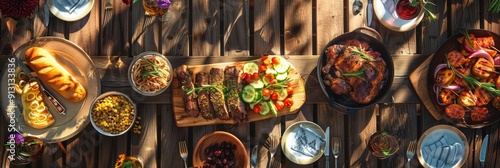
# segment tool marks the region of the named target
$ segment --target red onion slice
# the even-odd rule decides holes
[[[468,57],[470,58],[481,57],[486,59],[493,64],[495,64],[495,62],[491,56],[486,51],[482,50],[478,50],[474,52]]]
[[[434,72],[434,79],[436,79],[437,74],[439,71],[440,70],[444,68],[447,68],[449,66],[446,64],[438,64],[435,69]]]

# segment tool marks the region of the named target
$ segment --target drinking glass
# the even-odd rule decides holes
[[[143,166],[143,161],[141,157],[137,156],[127,156],[124,154],[120,154],[117,159],[115,165],[115,167],[125,167],[138,168],[142,168]]]
[[[170,6],[170,1],[168,0],[143,0],[142,3],[145,10],[145,15],[150,16],[155,16],[160,17],[160,21],[162,19],[164,14],[168,11],[168,9]]]
[[[24,165],[28,164],[33,161],[35,161],[41,157],[43,155],[44,151],[44,142],[41,140],[35,137],[26,137],[24,142],[23,143],[16,147],[16,154],[14,157],[15,160],[11,160],[10,164],[17,165]]]
[[[385,131],[380,131],[372,134],[369,139],[368,142],[367,146],[372,155],[378,158],[379,159],[384,159],[389,157],[396,153],[398,151],[399,147],[397,140],[394,136],[390,135]]]

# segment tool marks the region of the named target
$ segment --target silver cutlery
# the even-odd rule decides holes
[[[366,26],[370,27],[373,19],[373,0],[368,0],[367,9],[366,8],[367,12],[367,24]]]
[[[341,139],[337,137],[333,137],[335,138],[332,138],[332,152],[335,158],[335,168],[337,168],[338,164],[337,163],[338,158],[340,154],[341,148]]]
[[[359,0],[355,0],[353,3],[352,9],[353,15],[356,15],[360,13],[363,7],[363,3]]]
[[[270,159],[268,163],[269,167],[271,167],[273,162],[273,158],[276,152],[277,152],[277,148],[279,143],[279,138],[275,135],[270,135],[267,141],[266,142],[266,147],[267,147],[270,154]]]
[[[479,159],[480,161],[481,167],[485,167],[485,161],[487,149],[489,139],[489,135],[486,135],[484,138],[481,146]]]
[[[53,105],[58,112],[58,113],[62,115],[66,115],[66,110],[60,102],[47,90],[45,88],[42,83],[38,78],[34,77],[29,73],[31,72],[29,69],[18,57],[14,55],[16,62],[21,68],[22,70],[29,79],[32,80],[37,81],[41,91],[45,97],[47,97],[50,103],[51,104]]]
[[[414,155],[417,147],[417,144],[415,140],[411,141],[410,140],[406,154],[407,156],[407,164],[409,168],[410,166],[410,162]]]
[[[256,168],[257,166],[258,150],[259,152],[258,145],[255,145],[252,150],[251,155],[251,161],[252,167]]]
[[[326,142],[327,142],[325,147],[324,154],[326,162],[326,163],[325,167],[328,168],[329,168],[329,160],[330,146],[329,141],[330,143],[330,127],[327,127],[326,132],[325,130],[326,138]]]
[[[184,162],[185,168],[187,168],[187,165],[186,160],[188,156],[188,149],[186,143],[186,141],[180,141],[179,144],[179,150],[181,158],[185,161]]]

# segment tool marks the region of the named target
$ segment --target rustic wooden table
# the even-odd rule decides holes
[[[314,121],[324,129],[330,125],[331,135],[342,139],[342,150],[339,159],[339,167],[403,167],[406,163],[406,148],[410,140],[417,140],[424,131],[433,126],[448,123],[434,118],[423,105],[409,79],[409,75],[461,27],[484,29],[500,33],[500,16],[487,12],[488,1],[471,0],[467,1],[435,1],[437,6],[428,6],[440,18],[434,22],[422,21],[416,28],[406,32],[396,32],[386,28],[375,19],[371,26],[383,36],[383,43],[393,56],[395,68],[395,79],[389,94],[379,104],[346,116],[328,105],[318,83],[315,70],[318,56],[327,42],[344,33],[366,25],[366,0],[360,0],[364,5],[363,11],[357,15],[352,10],[353,0],[283,0],[279,1],[251,0],[212,1],[206,0],[173,0],[165,21],[154,20],[147,26],[141,1],[126,6],[119,0],[111,0],[113,18],[103,24],[106,13],[104,6],[106,1],[96,1],[91,12],[81,20],[70,22],[63,21],[51,15],[48,27],[44,26],[44,10],[39,10],[33,18],[21,20],[15,27],[4,18],[0,18],[0,63],[4,65],[6,58],[21,45],[36,37],[53,36],[65,38],[75,43],[86,51],[100,70],[102,91],[119,91],[130,95],[137,104],[142,128],[140,134],[129,133],[116,137],[108,137],[101,135],[89,124],[81,133],[61,143],[67,150],[66,155],[60,150],[31,163],[26,167],[112,167],[119,153],[138,155],[144,159],[146,167],[182,167],[183,163],[178,150],[178,141],[187,140],[189,149],[188,165],[192,165],[192,151],[199,139],[206,134],[218,130],[228,131],[240,139],[248,151],[269,134],[281,135],[289,125],[302,120]],[[298,69],[306,84],[306,103],[298,113],[232,127],[225,125],[215,125],[177,128],[172,114],[171,91],[152,97],[141,97],[129,87],[125,73],[132,56],[145,51],[156,51],[167,55],[174,67],[183,64],[203,64],[253,59],[264,54],[285,56]],[[499,122],[480,129],[459,128],[466,136],[471,150],[463,167],[479,167],[479,151],[484,135],[490,135],[486,167],[494,167],[500,164],[500,135]],[[396,135],[400,143],[400,150],[392,157],[381,161],[370,156],[365,141],[374,131],[385,130]],[[318,161],[310,165],[297,165],[288,160],[280,150],[276,156],[282,167],[325,167],[325,158],[321,157]],[[266,166],[268,159],[266,150],[263,146],[260,150],[259,167]],[[1,122],[0,134],[2,144],[8,135],[6,122]],[[411,167],[422,167],[415,156],[411,162]],[[330,164],[334,167],[334,157],[330,154]],[[4,115],[0,115],[1,121],[5,121]],[[0,152],[0,159],[6,157]],[[40,7],[45,2],[41,0]]]

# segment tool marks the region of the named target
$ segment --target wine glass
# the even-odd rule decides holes
[[[161,18],[159,19],[163,21],[163,15],[167,12],[169,7],[170,7],[170,0],[143,0],[142,3],[145,10],[145,15],[150,16],[156,16]]]
[[[384,159],[389,157],[396,153],[398,151],[399,147],[397,140],[394,136],[390,135],[385,131],[379,131],[374,133],[373,133],[370,137],[368,141],[367,147],[373,156],[377,157],[379,159]]]

